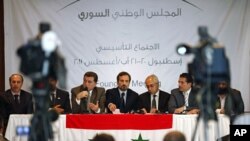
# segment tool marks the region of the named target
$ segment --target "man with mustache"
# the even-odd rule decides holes
[[[234,116],[244,113],[244,103],[241,94],[242,93],[238,90],[231,88],[227,82],[225,81],[220,81],[217,86],[218,86],[218,96],[216,106],[216,112],[221,114],[225,114],[231,117]]]
[[[122,71],[124,72],[120,72],[117,76],[117,83],[118,87],[106,90],[106,106],[108,110],[108,114],[109,113],[115,112],[118,108],[120,112],[121,113],[128,113],[135,112],[137,109],[138,93],[134,91],[129,88],[129,85],[131,81],[131,77],[129,73]]]
[[[88,114],[93,113],[91,114],[104,113],[105,111],[105,89],[102,87],[97,87],[98,76],[95,72],[89,71],[85,73],[83,77],[83,83],[80,85],[71,89],[72,113],[75,114]]]

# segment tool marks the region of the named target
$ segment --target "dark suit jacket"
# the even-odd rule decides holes
[[[224,111],[225,109],[225,114],[232,116],[233,115],[238,115],[242,113],[244,113],[244,104],[241,94],[241,92],[235,89],[230,88],[229,91],[229,92],[225,100]],[[216,109],[219,108],[221,108],[220,100],[218,97],[216,105]]]
[[[64,109],[64,114],[72,113],[71,107],[70,105],[69,92],[65,91],[61,89],[58,89],[57,87],[56,92],[56,96],[54,106],[53,104],[50,100],[50,106],[51,108],[56,105],[61,105],[60,107]]]
[[[169,113],[174,113],[175,109],[179,108],[185,105],[185,99],[183,94],[180,90],[179,92],[179,88],[178,88],[171,90],[171,94],[170,99],[168,105],[169,109]],[[188,105],[189,105],[186,110],[188,111],[196,108],[197,110],[199,107],[197,100],[196,100],[198,92],[198,89],[194,88],[191,88],[191,89],[188,100]]]
[[[87,102],[87,98],[85,98],[81,99],[80,104],[80,105],[77,104],[76,99],[76,95],[81,92],[85,90],[86,92],[86,88],[82,85],[76,87],[71,89],[71,93],[72,93],[71,97],[72,105],[72,113],[78,114],[81,113],[89,113],[88,109],[87,108],[88,104]],[[90,102],[96,104],[98,100],[99,103],[100,113],[104,113],[105,111],[105,98],[106,100],[105,93],[105,89],[101,87],[95,87],[92,92],[92,94],[90,98]],[[91,111],[91,113],[96,113],[93,111]]]
[[[6,128],[8,120],[9,116],[10,106],[11,106],[8,100],[4,94],[0,93],[0,115],[3,119],[4,121],[4,125]]]
[[[125,106],[125,112],[123,113],[129,113],[133,111],[136,111],[137,109],[138,97],[138,93],[137,93],[134,91],[130,89],[127,89],[127,93]],[[106,91],[106,106],[108,110],[108,113],[112,113],[111,112],[108,108],[108,104],[111,103],[115,104],[118,109],[120,109],[120,105],[121,103],[120,98],[120,94],[118,88],[113,88]]]
[[[9,101],[11,106],[10,107],[10,112],[8,113],[13,114],[30,114],[34,112],[33,103],[33,98],[32,94],[26,91],[22,90],[21,89],[20,96],[20,102],[19,106],[16,106],[14,101],[14,97],[13,94],[12,94],[10,89],[9,89],[5,91],[5,95],[8,100]]]
[[[168,112],[168,103],[170,96],[170,94],[166,92],[160,90],[159,93],[158,109],[158,110],[160,113],[164,113]],[[139,97],[139,109],[145,108],[147,112],[150,112],[151,108],[151,94],[148,92],[146,92],[142,94]]]
[[[10,104],[8,100],[4,94],[0,93],[0,114],[2,117],[6,119],[8,116],[8,112],[10,109]]]
[[[0,136],[0,141],[10,141],[8,139],[1,135]]]

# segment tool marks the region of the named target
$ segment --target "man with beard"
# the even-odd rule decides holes
[[[55,110],[58,113],[63,114],[67,114],[72,112],[71,109],[69,96],[69,92],[66,91],[61,89],[57,88],[57,81],[58,81],[56,77],[50,77],[49,79],[50,95],[50,108]]]
[[[231,117],[238,115],[242,113],[244,113],[244,103],[242,98],[241,93],[240,91],[232,88],[230,88],[229,84],[225,81],[220,81],[217,86],[218,86],[218,98],[216,104],[216,112],[221,114],[225,114]]]
[[[137,109],[138,93],[137,93],[129,88],[129,85],[131,81],[131,77],[129,73],[122,71],[124,72],[120,72],[117,76],[117,83],[118,87],[106,90],[106,106],[108,110],[108,114],[109,113],[115,112],[118,108],[120,112],[121,113],[128,113],[135,112]]]
[[[217,95],[218,97],[215,105],[216,107],[216,113],[223,114],[227,114],[225,115],[229,116],[231,124],[234,122],[235,117],[237,117],[237,115],[244,113],[244,104],[243,100],[241,96],[241,92],[238,90],[234,89],[230,87],[228,82],[223,80],[224,81],[220,81],[217,85],[218,91]],[[217,139],[217,141],[221,141],[219,140],[225,141],[230,140],[230,134]]]

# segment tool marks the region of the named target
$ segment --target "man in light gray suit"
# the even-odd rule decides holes
[[[72,96],[71,94],[72,108],[72,112],[73,114],[90,113],[104,113],[105,111],[105,89],[101,87],[98,87],[96,86],[98,79],[97,73],[89,71],[84,74],[83,80],[83,84],[79,86],[72,88],[71,90]]]
[[[196,99],[198,93],[198,89],[194,88],[193,85],[193,79],[191,75],[187,73],[181,73],[179,77],[178,84],[179,88],[174,88],[176,89],[171,90],[171,94],[170,99],[168,105],[169,113],[179,114],[181,113],[194,114],[198,114],[199,112],[198,103]]]

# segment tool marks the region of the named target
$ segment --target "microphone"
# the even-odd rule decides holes
[[[88,89],[85,85],[82,91],[88,91]]]
[[[135,114],[145,114],[143,110],[141,109],[139,109],[133,112]]]

